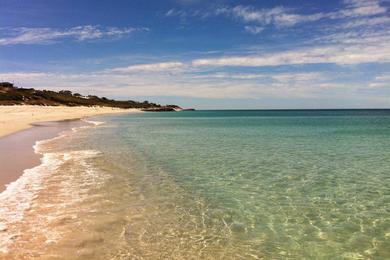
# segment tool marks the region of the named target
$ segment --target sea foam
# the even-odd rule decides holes
[[[30,210],[33,203],[38,196],[40,191],[45,188],[45,181],[54,175],[59,174],[58,169],[63,165],[71,160],[77,160],[79,164],[88,167],[86,160],[98,156],[100,152],[93,150],[83,150],[78,151],[51,153],[44,153],[41,160],[41,164],[33,168],[25,170],[21,177],[8,185],[5,191],[0,194],[0,204],[2,205],[0,209],[0,252],[7,253],[9,244],[13,242],[12,239],[22,231],[18,227],[23,226],[23,219],[26,211]],[[93,169],[84,170],[87,175],[93,175]],[[81,198],[77,195],[77,199]],[[69,184],[65,186],[72,186]]]
[[[25,232],[23,226],[25,213],[31,209],[34,202],[38,197],[40,191],[45,189],[45,181],[59,173],[58,170],[64,164],[72,160],[77,161],[78,166],[82,167],[87,179],[95,179],[95,170],[87,162],[87,160],[98,156],[101,152],[94,150],[84,150],[60,152],[45,152],[47,145],[54,141],[67,137],[73,132],[92,127],[95,127],[104,123],[96,121],[82,120],[93,125],[72,128],[72,132],[66,131],[62,132],[57,136],[53,138],[45,140],[37,141],[33,147],[35,153],[42,155],[41,164],[33,168],[24,170],[23,174],[15,181],[7,185],[5,190],[0,195],[0,257],[10,252],[10,248],[15,241],[17,237]],[[57,235],[47,232],[46,236],[48,240],[52,240]],[[38,225],[43,223],[35,223]],[[67,186],[72,186],[69,183]]]
[[[98,121],[86,119],[83,119],[81,120],[87,123],[93,124],[94,126],[98,126],[103,124],[106,123],[102,121]]]

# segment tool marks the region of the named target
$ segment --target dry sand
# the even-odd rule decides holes
[[[32,123],[48,121],[54,121],[76,119],[95,115],[117,113],[141,112],[137,109],[124,109],[105,107],[76,107],[54,106],[41,106],[21,105],[16,106],[0,106],[0,137],[2,137],[18,131],[32,127]]]

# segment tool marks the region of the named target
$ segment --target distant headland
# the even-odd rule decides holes
[[[93,95],[84,96],[78,93],[73,93],[68,90],[62,90],[58,92],[50,90],[38,90],[31,88],[24,88],[16,87],[13,83],[5,82],[0,82],[0,105],[29,105],[52,106],[85,106],[89,107],[94,106],[107,107],[111,107],[127,109],[133,108],[140,109],[144,111],[180,111],[184,109],[176,105],[162,105],[145,101],[141,102],[130,100],[122,101],[109,99],[105,97],[100,97]]]

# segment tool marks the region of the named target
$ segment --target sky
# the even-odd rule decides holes
[[[86,95],[90,94],[125,100],[147,100],[164,104],[173,104],[201,109],[290,109],[333,108],[390,108],[390,0],[313,0],[268,1],[196,0],[118,0],[114,1],[92,0],[0,0],[0,81],[14,82],[17,86],[56,90],[66,89]]]

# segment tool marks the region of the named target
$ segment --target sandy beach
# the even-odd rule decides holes
[[[76,119],[97,115],[119,113],[126,113],[141,112],[137,109],[123,109],[107,107],[76,107],[54,106],[32,106],[24,105],[22,106],[0,106],[0,163],[1,167],[0,174],[0,192],[2,192],[7,184],[14,181],[22,175],[24,170],[40,164],[41,155],[34,153],[33,146],[37,140],[41,140],[53,138],[61,132],[85,123]]]
[[[49,121],[55,121],[75,119],[91,116],[105,114],[118,113],[141,112],[137,109],[123,109],[108,107],[77,107],[55,106],[34,106],[25,105],[21,106],[0,106],[0,137],[2,137],[18,131],[30,128],[33,123]]]

